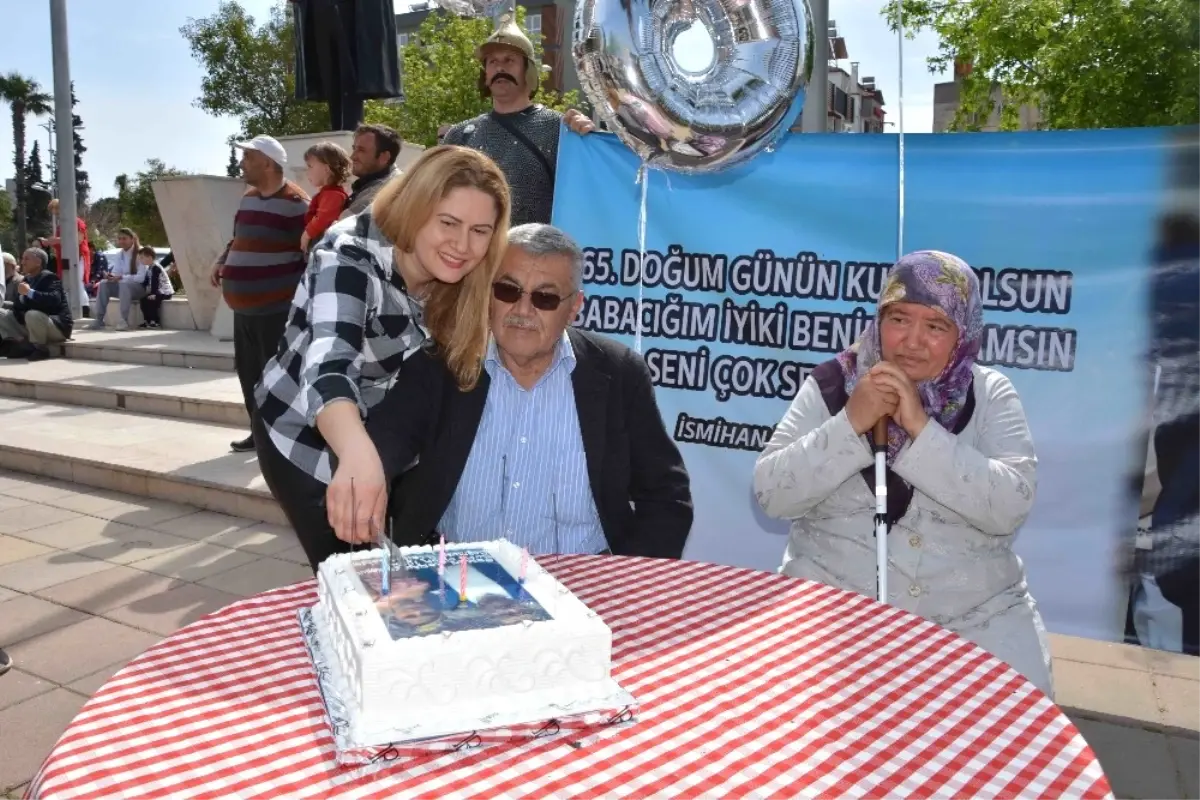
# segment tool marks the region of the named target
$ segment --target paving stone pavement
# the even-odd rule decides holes
[[[307,560],[290,529],[176,504],[81,486],[36,476],[0,471],[0,644],[13,658],[14,668],[0,679],[0,797],[18,797],[64,730],[89,697],[130,660],[180,628],[243,597],[311,578]]]
[[[0,679],[0,797],[18,798],[63,731],[90,696],[130,660],[174,631],[236,600],[312,577],[303,553],[290,529],[177,504],[0,470],[0,643],[14,658],[14,669]],[[1200,798],[1200,659],[1069,637],[1052,636],[1057,700],[1095,750],[1119,798]]]

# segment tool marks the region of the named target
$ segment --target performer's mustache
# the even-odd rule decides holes
[[[507,315],[504,320],[505,327],[512,327],[535,331],[538,330],[537,320],[533,318],[524,317],[517,315]]]
[[[515,77],[503,72],[499,72],[494,75],[489,84],[489,85],[493,85],[501,79],[507,79],[515,85],[518,83]]]

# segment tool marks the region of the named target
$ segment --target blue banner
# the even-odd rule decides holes
[[[586,248],[585,303],[576,324],[633,343],[639,291],[644,301],[642,351],[654,377],[664,421],[683,452],[691,477],[697,515],[686,558],[774,570],[782,561],[788,524],[762,516],[750,490],[755,457],[811,369],[851,343],[871,316],[886,271],[902,250],[939,249],[960,255],[978,271],[985,300],[985,336],[981,363],[999,368],[1013,380],[1025,406],[1039,457],[1037,503],[1015,544],[1028,569],[1030,587],[1051,630],[1094,638],[1121,639],[1127,589],[1117,570],[1119,550],[1137,524],[1136,493],[1145,457],[1147,291],[1156,224],[1165,201],[1167,132],[1162,129],[906,136],[904,211],[900,216],[898,136],[791,135],[777,149],[730,173],[687,175],[650,171],[646,208],[645,274],[640,276],[638,162],[612,135],[562,136],[553,220]]]

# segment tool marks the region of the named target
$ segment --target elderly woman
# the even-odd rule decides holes
[[[754,482],[757,499],[767,515],[793,520],[781,572],[874,596],[874,460],[867,437],[879,419],[888,417],[889,603],[945,626],[986,649],[1052,696],[1050,661],[1042,620],[1028,591],[1022,564],[1012,544],[1035,499],[1036,457],[1022,404],[1011,382],[999,372],[975,364],[982,340],[982,313],[976,276],[960,258],[934,250],[906,254],[889,273],[874,320],[851,348],[816,368],[801,388],[756,464]]]

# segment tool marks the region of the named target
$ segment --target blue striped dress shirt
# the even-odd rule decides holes
[[[499,360],[494,338],[489,344],[483,367],[491,378],[482,418],[467,462],[451,502],[437,529],[453,542],[483,542],[503,537],[535,554],[593,554],[608,548],[591,491],[571,377],[577,360],[565,331],[549,369],[529,391],[520,386]]]

